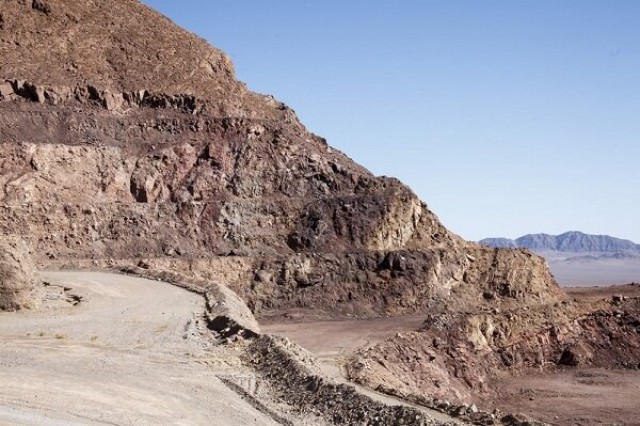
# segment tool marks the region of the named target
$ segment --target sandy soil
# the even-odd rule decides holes
[[[533,374],[504,380],[494,384],[501,388],[500,399],[503,409],[507,411],[522,412],[554,425],[570,426],[579,425],[640,425],[640,371],[594,369],[564,370],[556,373]]]
[[[76,306],[59,300],[51,300],[37,312],[0,313],[0,425],[243,425],[276,425],[271,418],[255,409],[222,383],[217,375],[242,373],[242,368],[232,349],[216,345],[199,318],[204,309],[204,299],[169,284],[125,276],[96,273],[43,273],[45,280],[71,288],[67,293],[83,298]],[[60,288],[50,285],[49,294],[60,292]]]

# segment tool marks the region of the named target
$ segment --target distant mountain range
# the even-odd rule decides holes
[[[556,252],[579,253],[612,253],[621,254],[640,255],[640,245],[629,240],[621,239],[605,235],[593,235],[575,231],[571,231],[559,235],[539,234],[528,234],[513,240],[505,238],[487,238],[479,241],[480,244],[492,247],[503,248],[525,248],[535,252]]]
[[[482,245],[501,248],[525,248],[545,257],[554,276],[561,285],[606,285],[636,282],[640,282],[640,245],[628,240],[613,237],[605,235],[593,235],[575,231],[571,231],[559,235],[539,234],[528,234],[514,240],[505,238],[487,238],[478,242]]]

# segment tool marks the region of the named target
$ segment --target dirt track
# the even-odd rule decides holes
[[[364,346],[380,341],[397,333],[412,330],[417,330],[424,321],[422,317],[401,317],[399,318],[384,318],[329,321],[297,322],[274,322],[261,325],[263,332],[285,336],[313,353],[322,362],[326,372],[333,377],[341,377],[340,366],[343,359],[356,350]]]
[[[342,364],[349,356],[358,349],[383,340],[397,333],[416,330],[420,328],[424,319],[418,316],[360,319],[325,321],[294,322],[277,320],[261,325],[262,332],[284,336],[313,353],[320,362],[324,374],[339,382],[347,382],[343,375]],[[416,406],[400,399],[382,394],[352,383],[358,391],[378,401],[391,405],[405,405]],[[454,424],[462,424],[456,419],[446,414],[423,407],[417,407],[433,419]]]
[[[271,418],[257,411],[221,382],[216,375],[242,370],[232,350],[215,346],[196,320],[204,310],[204,299],[168,284],[131,277],[98,273],[43,273],[45,280],[72,288],[68,293],[83,297],[76,306],[58,301],[50,301],[38,312],[0,313],[0,425],[110,425],[117,424],[138,425],[157,424],[188,425],[276,425]]]

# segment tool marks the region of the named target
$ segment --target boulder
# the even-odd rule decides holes
[[[33,9],[48,15],[49,14],[51,13],[51,8],[49,4],[44,0],[33,0],[32,3],[32,7]]]
[[[36,308],[39,304],[41,297],[41,292],[40,283],[37,277],[36,271],[27,246],[24,241],[17,237],[12,237],[2,236],[0,239],[0,310],[9,311],[14,311],[23,309]]]
[[[4,81],[6,82],[0,83],[0,100],[5,99],[12,99],[14,96],[14,92],[12,84],[8,81]]]

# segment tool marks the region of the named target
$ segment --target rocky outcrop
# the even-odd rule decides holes
[[[37,277],[34,265],[31,259],[29,250],[26,244],[18,238],[12,237],[0,237],[0,311],[12,311],[24,309],[34,308],[38,306],[42,297],[41,284]]]
[[[84,260],[114,259],[115,264],[155,258],[184,259],[175,265],[204,265],[217,256],[242,257],[247,268],[241,280],[230,281],[203,268],[182,271],[229,283],[258,315],[312,308],[329,314],[394,315],[431,309],[458,294],[506,293],[515,291],[517,303],[544,296],[550,285],[533,282],[544,275],[544,265],[515,254],[517,261],[492,264],[492,251],[467,243],[443,227],[436,216],[405,186],[393,178],[376,178],[298,123],[293,111],[270,97],[253,94],[237,81],[226,56],[133,0],[124,0],[115,6],[100,3],[49,1],[47,14],[12,1],[3,8],[0,102],[0,207],[3,212],[0,234],[19,234],[34,247],[39,262],[80,263]],[[148,24],[143,32],[138,23],[143,18]],[[46,25],[47,37],[39,30]],[[528,274],[527,267],[540,269]]]
[[[145,90],[141,90],[134,92],[119,92],[107,89],[99,89],[91,85],[70,87],[66,86],[48,87],[37,85],[28,81],[13,79],[0,83],[0,101],[13,101],[20,100],[55,106],[72,102],[83,104],[91,103],[108,111],[124,113],[133,108],[171,109],[195,115],[198,111],[198,104],[194,95],[174,95],[152,94]]]
[[[499,304],[490,307],[441,312],[428,316],[421,330],[398,335],[382,343],[363,349],[353,357],[347,368],[351,378],[372,388],[405,398],[424,400],[424,396],[452,400],[459,403],[473,401],[479,395],[491,395],[493,378],[532,370],[584,367],[625,368],[640,368],[640,300],[637,290],[634,296],[616,296],[608,300],[564,300],[551,304],[529,305],[509,308]]]
[[[0,35],[0,50],[2,54],[2,77],[26,79],[43,87],[85,87],[89,85],[110,89],[114,93],[134,92],[149,87],[160,93],[177,93],[200,94],[211,100],[212,108],[227,115],[258,110],[260,105],[266,102],[262,97],[248,92],[244,86],[233,78],[234,72],[232,64],[225,54],[209,45],[203,40],[178,28],[168,20],[135,0],[123,0],[115,4],[97,3],[84,1],[72,2],[61,0],[9,1],[2,4],[2,29]]]

